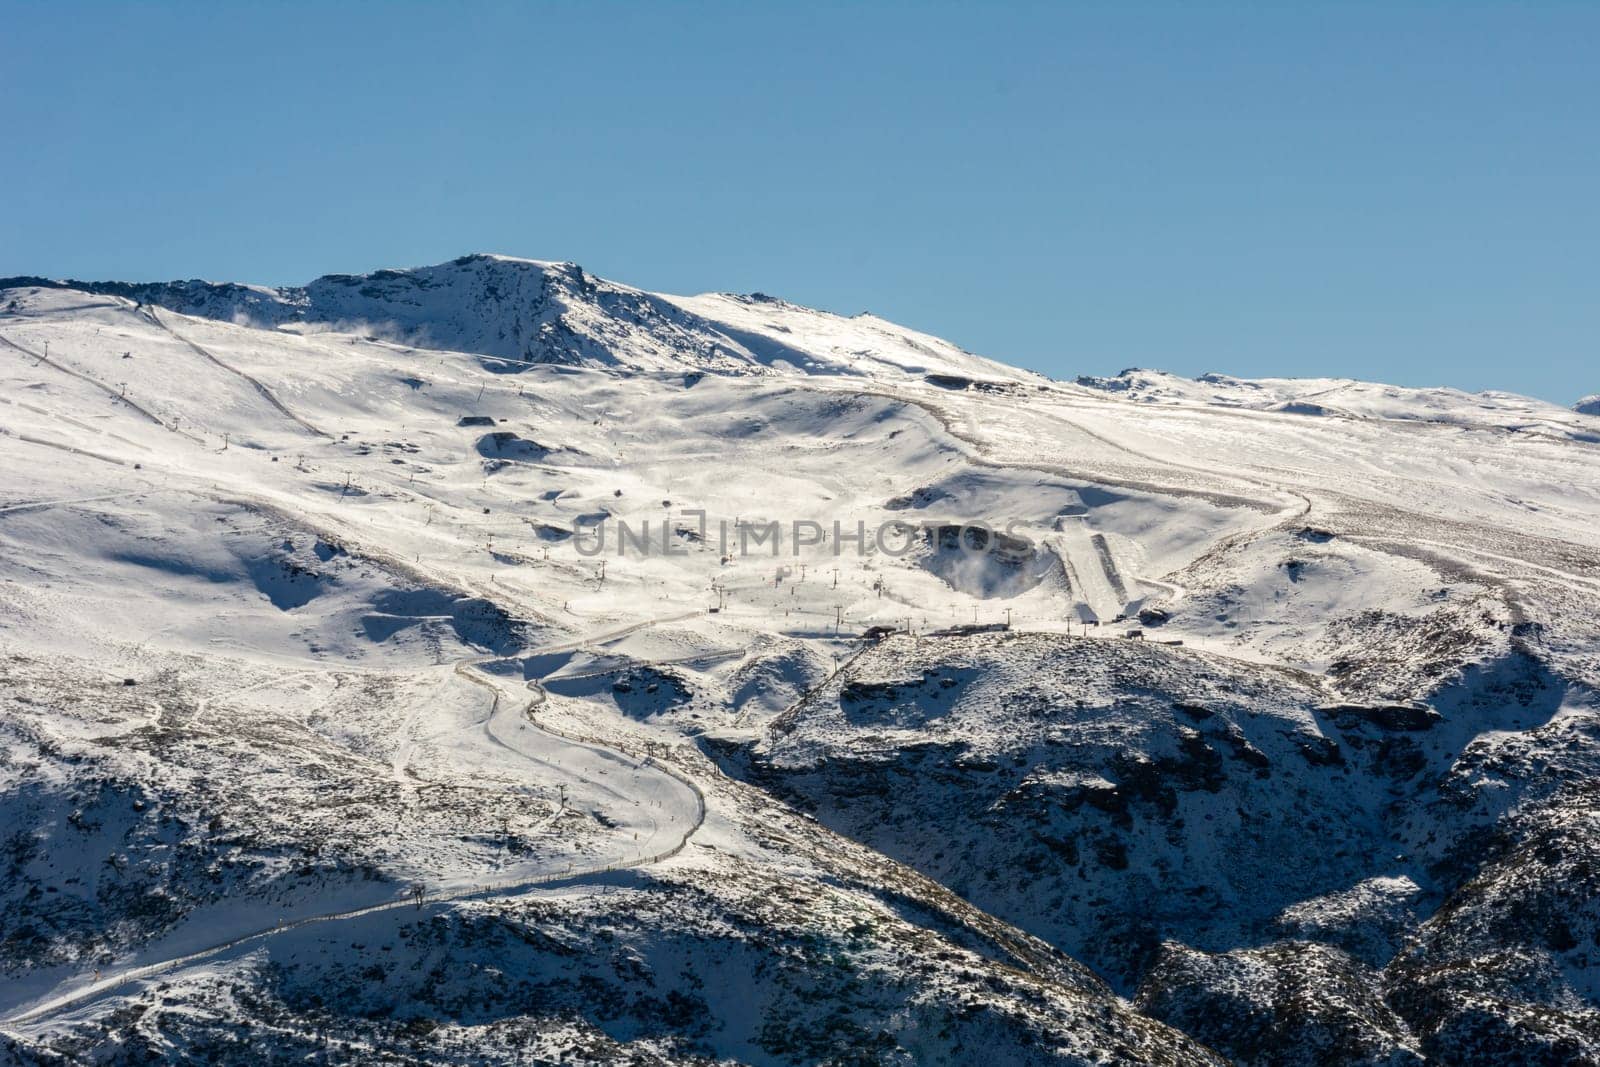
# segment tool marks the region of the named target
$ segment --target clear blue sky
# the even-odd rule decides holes
[[[1186,373],[1345,375],[1411,384],[1510,389],[1569,403],[1600,384],[1600,3],[911,4],[100,5],[0,2],[0,92],[5,150],[0,167],[0,272],[140,280],[191,277],[297,284],[323,273],[436,262],[470,250],[575,260],[604,277],[665,291],[758,290],[845,313],[866,309],[1057,377],[1146,365]]]

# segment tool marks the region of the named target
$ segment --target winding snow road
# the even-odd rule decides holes
[[[287,931],[399,909],[513,895],[542,887],[576,883],[599,874],[663,862],[681,851],[705,820],[704,792],[689,776],[650,757],[634,755],[622,749],[562,733],[534,722],[531,712],[548,698],[538,681],[528,682],[533,694],[517,711],[517,729],[495,736],[492,725],[507,703],[494,677],[478,670],[479,665],[503,658],[477,656],[456,663],[458,675],[495,693],[485,728],[500,745],[534,762],[555,766],[548,752],[529,751],[539,741],[566,757],[559,769],[617,800],[616,808],[605,813],[618,830],[612,839],[627,847],[583,864],[566,864],[565,869],[484,879],[419,896],[412,894],[371,904],[281,921],[224,938],[186,953],[63,984],[43,997],[12,1006],[0,1020],[0,1029],[38,1023],[105,998],[133,984],[218,957],[235,949],[265,941]],[[574,647],[621,636],[664,620],[653,620],[571,643]],[[619,787],[626,778],[634,791],[628,794],[600,780],[615,774]],[[532,653],[567,649],[567,645]]]

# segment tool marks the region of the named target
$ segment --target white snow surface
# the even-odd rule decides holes
[[[213,957],[283,940],[289,955],[309,953],[305,920],[379,922],[366,908],[577,893],[622,867],[681,884],[785,869],[820,878],[823,849],[769,837],[750,790],[724,780],[696,744],[751,745],[858,653],[864,629],[1005,625],[1062,642],[1119,640],[1126,629],[1187,646],[1180,664],[1289,671],[1292,693],[1384,702],[1431,698],[1466,664],[1490,661],[1527,633],[1568,681],[1600,685],[1600,430],[1589,413],[1502,393],[1406,389],[1342,380],[1183,378],[1152,371],[1056,383],[871,316],[839,317],[759,295],[663,296],[595,278],[574,265],[479,255],[432,267],[321,278],[305,286],[16,284],[0,292],[0,640],[5,792],[54,849],[21,862],[27,878],[90,909],[96,888],[138,869],[152,897],[80,929],[64,919],[58,942],[30,966],[11,961],[0,1016],[30,1040],[84,1022],[163,975],[222,981]],[[1376,914],[1415,887],[1390,870],[1278,910],[1302,926]],[[1014,530],[1017,556],[951,554],[934,533],[896,554],[871,534],[889,521]],[[1003,731],[1006,708],[975,698],[936,732],[981,749]],[[210,835],[193,851],[157,844],[140,813],[152,809]],[[872,733],[858,754],[917,743],[927,725],[913,718]],[[785,742],[813,758],[853,736],[833,715],[822,734]],[[739,553],[740,532],[772,520],[783,528],[780,550]],[[1513,751],[1530,723],[1484,732],[1477,744]],[[649,537],[653,551],[616,552],[617,521]],[[574,530],[610,529],[604,555],[582,555]],[[1270,709],[1306,736],[1319,730],[1308,709]],[[815,523],[821,543],[792,545],[794,522]]]

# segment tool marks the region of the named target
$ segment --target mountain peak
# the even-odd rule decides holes
[[[0,287],[64,288],[114,296],[183,313],[260,329],[323,329],[364,335],[413,347],[476,354],[493,371],[513,372],[530,365],[559,364],[651,373],[711,372],[724,374],[821,373],[900,377],[936,374],[1015,379],[1027,374],[969,354],[943,341],[870,316],[847,319],[762,294],[673,297],[602,279],[567,261],[549,261],[478,252],[433,265],[322,276],[303,286],[277,288],[195,280],[156,283],[57,281],[32,277],[0,280]]]

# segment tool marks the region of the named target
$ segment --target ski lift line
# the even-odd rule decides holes
[[[82,381],[128,407],[156,425],[202,444],[202,438],[178,428],[176,424],[170,425],[159,417],[130,399],[123,393],[88,375],[51,360],[46,355],[34,351],[0,334],[0,344],[14,350],[24,357],[35,360],[35,366],[46,365],[59,372]]]
[[[272,407],[312,435],[333,440],[333,435],[315,426],[291,411],[261,382],[251,375],[225,362],[203,347],[182,335],[161,317],[153,305],[145,309],[145,316],[154,324],[202,357],[218,367],[243,379]]]

